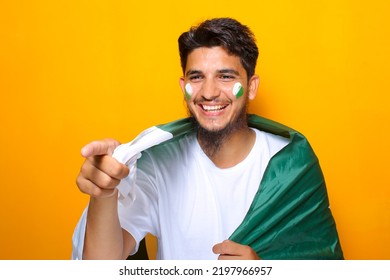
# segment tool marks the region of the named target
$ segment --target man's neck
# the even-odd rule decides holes
[[[255,142],[256,136],[255,132],[249,128],[245,127],[232,133],[229,137],[225,138],[218,149],[212,152],[207,149],[202,141],[201,137],[198,138],[199,143],[205,153],[216,166],[220,168],[227,168],[235,166],[246,158],[250,152]]]

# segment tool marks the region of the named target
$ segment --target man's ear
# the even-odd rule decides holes
[[[185,94],[185,81],[184,77],[180,77],[179,82],[180,86],[182,90],[183,94]]]
[[[249,81],[248,84],[248,99],[251,100],[255,99],[260,81],[260,79],[258,75],[253,75]]]

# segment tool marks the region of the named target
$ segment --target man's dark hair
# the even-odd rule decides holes
[[[225,49],[229,54],[238,56],[243,66],[247,73],[248,80],[254,75],[258,54],[258,50],[253,33],[249,28],[236,20],[231,18],[217,18],[213,19],[207,20],[197,26],[191,27],[189,31],[182,33],[178,40],[182,71],[184,72],[186,67],[188,55],[197,48],[202,47],[212,47],[219,46]]]

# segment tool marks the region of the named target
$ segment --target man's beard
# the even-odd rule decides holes
[[[205,154],[211,157],[217,153],[220,149],[225,141],[226,141],[237,131],[244,129],[248,127],[247,108],[248,106],[247,101],[239,113],[236,118],[231,120],[224,128],[217,130],[210,130],[203,127],[194,116],[190,110],[189,112],[191,119],[197,130],[198,139]]]

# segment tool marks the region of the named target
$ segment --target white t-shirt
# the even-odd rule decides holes
[[[228,238],[240,224],[244,218],[259,187],[261,179],[271,157],[288,144],[288,139],[254,129],[256,133],[256,141],[249,155],[241,162],[233,167],[224,169],[219,168],[208,158],[199,145],[195,133],[189,134],[176,141],[157,146],[145,151],[137,163],[135,201],[129,205],[119,204],[119,214],[121,226],[133,235],[138,243],[148,232],[158,237],[158,250],[157,259],[215,259],[219,257],[211,251],[214,245]]]

